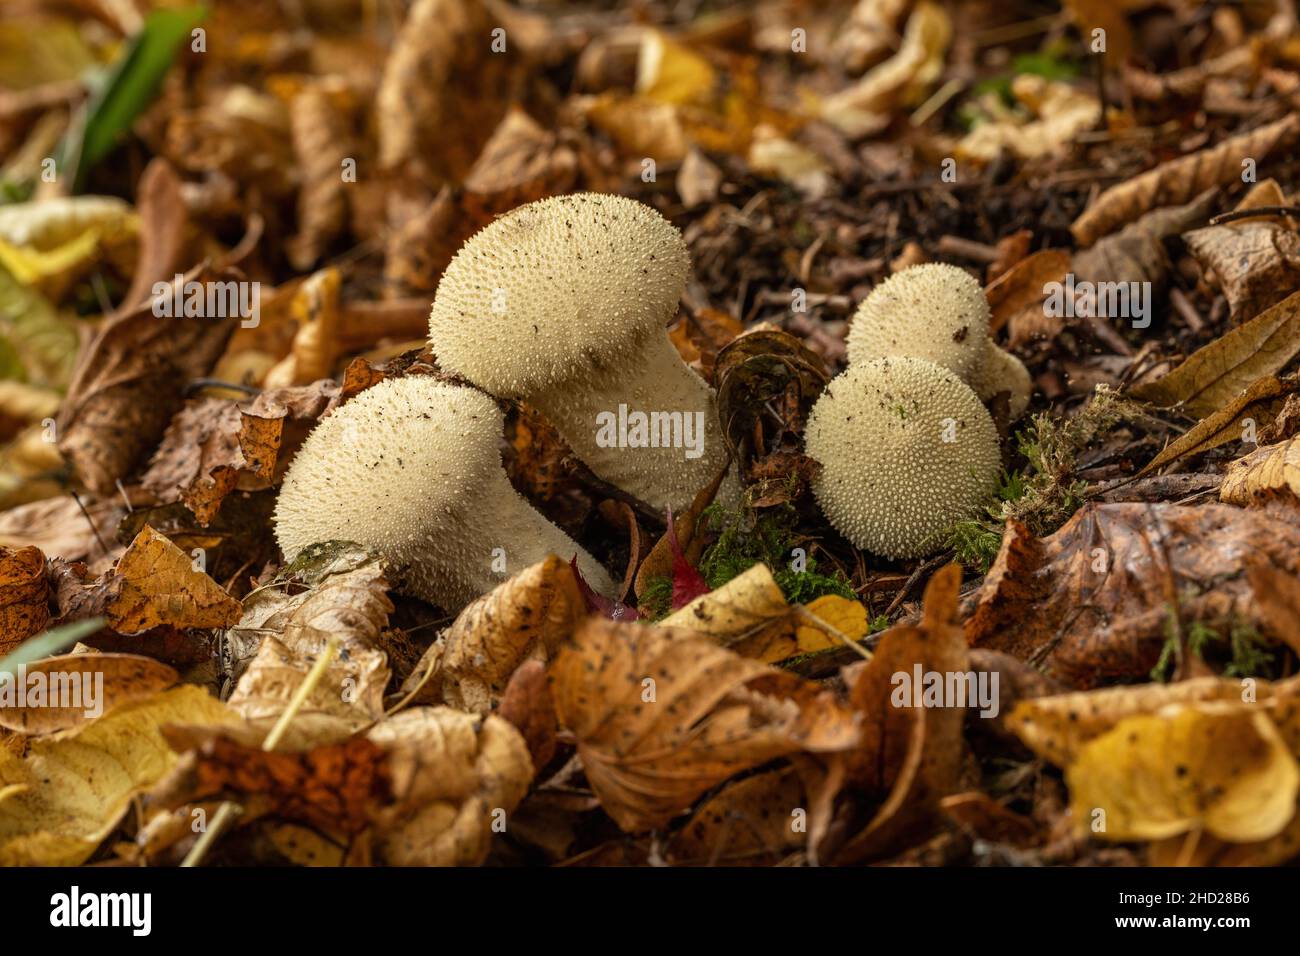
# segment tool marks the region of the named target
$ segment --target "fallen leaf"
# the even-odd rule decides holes
[[[798,771],[791,765],[738,780],[704,802],[667,845],[667,856],[675,866],[716,866],[771,865],[806,843],[807,835],[798,824],[798,811],[804,806],[804,786]]]
[[[1104,825],[1097,834],[1111,840],[1154,840],[1202,829],[1213,837],[1240,842],[1264,840],[1277,835],[1294,816],[1300,783],[1300,768],[1268,716],[1252,705],[1219,703],[1180,706],[1152,715],[1130,717],[1117,724],[1113,730],[1087,743],[1067,771],[1073,813],[1081,829],[1089,826],[1098,810],[1104,812]]]
[[[58,420],[58,449],[88,488],[107,494],[160,439],[173,413],[180,407],[184,387],[193,379],[206,375],[219,357],[237,323],[236,317],[171,317],[155,315],[147,304],[107,319],[81,356]],[[237,281],[236,275],[198,271],[185,275],[185,282]]]
[[[351,132],[354,101],[347,83],[338,76],[309,79],[293,94],[289,104],[290,125],[295,164],[301,180],[298,195],[298,233],[288,240],[287,251],[291,263],[298,272],[310,269],[346,228],[348,183],[357,180],[355,167],[350,180],[347,175],[348,162],[356,163],[357,146]],[[309,382],[324,373],[305,373]]]
[[[1227,185],[1241,177],[1243,159],[1249,158],[1261,163],[1273,150],[1284,149],[1300,132],[1300,117],[1289,115],[1272,123],[1227,139],[1217,145],[1164,163],[1134,178],[1104,190],[1073,223],[1071,230],[1079,246],[1085,247],[1154,208],[1184,204],[1210,187]]]
[[[342,727],[352,732],[384,716],[383,694],[389,678],[388,658],[381,649],[381,634],[393,609],[382,562],[355,546],[335,544],[308,549],[282,573],[279,583],[261,588],[246,598],[242,618],[223,635],[227,658],[222,667],[238,680],[228,703],[252,725],[269,725],[278,719],[329,640],[338,641],[340,651],[304,701],[289,731],[300,741],[331,742]],[[309,588],[295,593],[288,582],[297,580]]]
[[[168,771],[177,759],[162,735],[161,728],[169,724],[235,727],[241,722],[236,714],[199,687],[183,686],[126,705],[101,718],[69,731],[31,741],[27,757],[20,759],[0,747],[0,865],[76,866],[84,862],[125,815],[133,796],[148,788]]]
[[[1245,505],[1257,497],[1287,491],[1300,501],[1300,436],[1285,442],[1261,447],[1231,464],[1220,487],[1220,501]]]
[[[551,666],[552,690],[560,723],[575,735],[585,774],[606,812],[628,833],[664,825],[709,788],[744,770],[782,756],[806,751],[820,753],[840,751],[857,743],[858,731],[851,714],[815,685],[731,653],[688,632],[592,619],[584,623]]]
[[[509,824],[509,817],[525,794],[535,772],[524,740],[511,724],[497,716],[480,716],[444,707],[421,707],[403,711],[372,728],[365,737],[387,752],[392,803],[374,812],[376,849],[384,862],[397,866],[468,866],[481,864],[488,854],[493,834]]]
[[[820,105],[820,116],[850,136],[859,136],[878,131],[888,124],[891,112],[898,107],[914,103],[920,95],[942,72],[945,54],[953,33],[951,20],[943,8],[927,0],[920,0],[908,18],[899,48],[891,57],[873,68],[855,84],[823,100]]]
[[[1027,309],[1039,310],[1047,294],[1044,287],[1053,282],[1063,282],[1070,269],[1070,257],[1068,251],[1048,249],[1039,251],[1021,260],[1003,273],[986,287],[985,292],[991,310],[990,331],[995,333],[1005,326],[1011,317]]]
[[[1300,390],[1300,377],[1293,376],[1280,380],[1270,374],[1255,381],[1220,408],[1207,416],[1165,448],[1137,474],[1139,478],[1181,459],[1205,452],[1231,441],[1241,440],[1249,435],[1244,425],[1249,418],[1259,427],[1267,427],[1283,405],[1284,398]]]
[[[1032,74],[1020,74],[1011,82],[1011,92],[1026,112],[991,118],[979,123],[955,145],[956,159],[981,164],[993,162],[1005,151],[1022,159],[1032,159],[1051,153],[1073,142],[1076,136],[1096,124],[1101,115],[1101,107],[1096,97],[1067,83]]]
[[[1092,246],[1075,254],[1073,261],[1073,270],[1077,282],[1149,282],[1156,291],[1163,287],[1170,262],[1162,242],[1168,237],[1179,234],[1208,218],[1220,191],[1212,187],[1185,205],[1152,209],[1117,232],[1103,237]]]
[[[0,655],[6,654],[23,641],[45,629],[49,619],[48,600],[49,590],[45,572],[45,556],[38,548],[29,546],[15,550],[0,547]]]
[[[415,667],[406,685],[412,690],[433,664],[432,673],[417,701],[442,703],[465,711],[487,714],[499,704],[513,672],[528,660],[549,661],[561,643],[567,639],[586,611],[570,564],[552,554],[544,560],[521,571],[466,606]]]
[[[128,702],[152,696],[180,680],[174,669],[151,658],[135,654],[62,654],[25,665],[25,671],[13,678],[12,690],[0,688],[0,727],[27,735],[42,735],[71,729],[107,713]],[[23,694],[21,705],[16,696]],[[37,697],[36,688],[43,688]]]
[[[1154,382],[1136,387],[1130,391],[1134,397],[1165,407],[1180,404],[1196,417],[1204,417],[1224,406],[1244,389],[1262,377],[1276,374],[1300,352],[1300,292],[1296,292],[1245,324],[1233,329],[1193,354],[1171,372]]]
[[[1016,522],[1009,522],[999,554],[980,589],[967,601],[965,631],[971,646],[1004,651],[1041,667],[1047,675],[1074,687],[1088,688],[1108,679],[1146,676],[1163,650],[1171,620],[1202,623],[1225,630],[1230,621],[1250,622],[1270,637],[1255,610],[1255,595],[1240,569],[1250,556],[1290,574],[1300,573],[1300,529],[1289,508],[1243,509],[1217,503],[1186,507],[1169,504],[1117,503],[1086,505],[1059,530],[1041,541]]]
[[[961,567],[950,564],[933,575],[924,595],[924,617],[918,626],[898,625],[882,634],[870,661],[845,669],[851,706],[862,716],[862,742],[844,757],[849,782],[887,797],[864,826],[829,854],[836,864],[851,863],[886,854],[935,824],[941,800],[955,792],[966,746],[962,734],[968,708],[946,700],[944,706],[916,706],[923,688],[912,686],[913,699],[902,695],[898,675],[937,673],[944,680],[969,671],[966,643],[956,619]]]

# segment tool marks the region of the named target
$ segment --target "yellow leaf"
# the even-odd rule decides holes
[[[106,609],[112,629],[124,634],[138,633],[164,624],[184,628],[197,628],[229,626],[239,619],[242,606],[208,575],[193,568],[193,559],[165,537],[146,525],[117,563],[116,574],[121,580],[121,589]]]
[[[690,629],[724,647],[740,641],[788,614],[789,606],[767,565],[759,563],[712,591],[701,596],[657,623],[662,627]]]
[[[707,59],[658,30],[648,29],[643,32],[637,62],[637,93],[658,102],[676,105],[682,105],[706,99],[712,94],[715,82],[715,71]]]
[[[237,714],[202,689],[189,684],[125,706],[100,719],[74,730],[31,741],[28,757],[21,759],[0,747],[0,865],[68,866],[83,863],[118,823],[134,795],[149,787],[174,765],[177,758],[165,741],[160,728],[169,724],[233,727],[241,722]]]
[[[895,55],[875,67],[853,86],[823,100],[820,110],[822,118],[852,136],[874,132],[889,122],[893,109],[913,101],[942,73],[945,54],[952,36],[952,25],[947,13],[938,4],[922,0],[908,19],[901,45]]]
[[[1098,835],[1114,840],[1155,840],[1201,829],[1218,838],[1238,842],[1265,840],[1281,831],[1294,816],[1300,783],[1300,769],[1272,721],[1254,704],[1203,703],[1125,719],[1108,733],[1086,745],[1067,772],[1073,811],[1081,827],[1088,828],[1097,810],[1104,811],[1104,828],[1097,828]]]
[[[1261,447],[1232,463],[1220,487],[1220,499],[1225,502],[1245,505],[1258,495],[1286,490],[1300,499],[1300,435],[1287,441]]]

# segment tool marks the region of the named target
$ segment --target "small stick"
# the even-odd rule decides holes
[[[91,528],[94,536],[100,545],[105,554],[109,554],[109,549],[106,543],[100,534],[94,522],[84,504],[76,491],[70,489],[69,493],[74,499],[84,517]]]

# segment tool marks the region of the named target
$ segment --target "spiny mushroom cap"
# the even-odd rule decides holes
[[[441,364],[497,396],[523,398],[534,392],[612,371],[649,334],[662,334],[675,312],[689,272],[689,255],[680,232],[656,211],[634,200],[612,195],[582,193],[546,199],[519,207],[491,223],[468,240],[442,274],[430,314],[430,343]]]
[[[823,466],[812,487],[823,512],[832,525],[857,547],[891,558],[917,557],[937,550],[943,545],[942,535],[953,523],[976,513],[994,489],[1001,465],[997,432],[992,419],[973,391],[951,372],[923,359],[885,358],[853,365],[830,383],[810,414],[805,435],[806,452]]]
[[[990,343],[985,359],[970,381],[971,386],[982,401],[987,401],[997,394],[1004,391],[1009,393],[1010,421],[1019,419],[1027,408],[1033,389],[1032,377],[1023,363],[1014,355]]]
[[[433,552],[444,545],[466,549],[469,543],[445,541],[450,535],[436,533],[448,514],[474,500],[491,478],[502,476],[499,446],[504,417],[492,399],[472,389],[444,384],[426,376],[386,380],[369,388],[326,417],[311,432],[288,469],[275,510],[276,536],[287,559],[292,560],[303,547],[326,540],[350,540],[372,548],[399,563],[415,552]]]
[[[888,356],[923,358],[952,371],[968,383],[981,364],[988,344],[990,312],[984,292],[976,280],[960,268],[945,264],[921,264],[902,270],[878,285],[858,307],[847,338],[847,352],[850,365]]]

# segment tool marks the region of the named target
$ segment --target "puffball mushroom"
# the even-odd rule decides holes
[[[822,466],[811,487],[827,520],[857,547],[890,558],[920,557],[938,550],[943,546],[942,533],[958,520],[974,515],[994,490],[1001,466],[998,434],[991,417],[974,392],[952,372],[924,359],[890,357],[857,363],[831,381],[810,414],[805,433],[805,451]]]
[[[964,270],[948,264],[932,263],[907,267],[879,284],[858,307],[846,341],[849,364],[890,356],[922,358],[953,371],[985,400],[1000,391],[1009,390],[1012,418],[1018,418],[1027,407],[1032,385],[1023,363],[991,342],[989,330],[990,312],[986,297],[978,282]]]
[[[576,553],[582,574],[595,590],[612,597],[615,587],[605,569],[560,529],[549,522],[512,488],[500,462],[503,414],[492,399],[473,389],[446,384],[426,376],[385,380],[358,395],[316,425],[289,467],[275,509],[276,537],[287,559],[292,561],[305,546],[329,540],[348,540],[371,549],[389,561],[396,588],[454,612],[514,573],[554,553],[567,561]],[[501,553],[508,573],[499,573]]]
[[[443,272],[430,313],[430,343],[440,363],[495,396],[524,401],[549,420],[596,475],[658,509],[685,506],[723,467],[727,459],[713,390],[680,359],[665,330],[675,313],[689,272],[689,255],[679,230],[650,207],[620,196],[582,193],[530,202],[495,220],[468,240]]]

